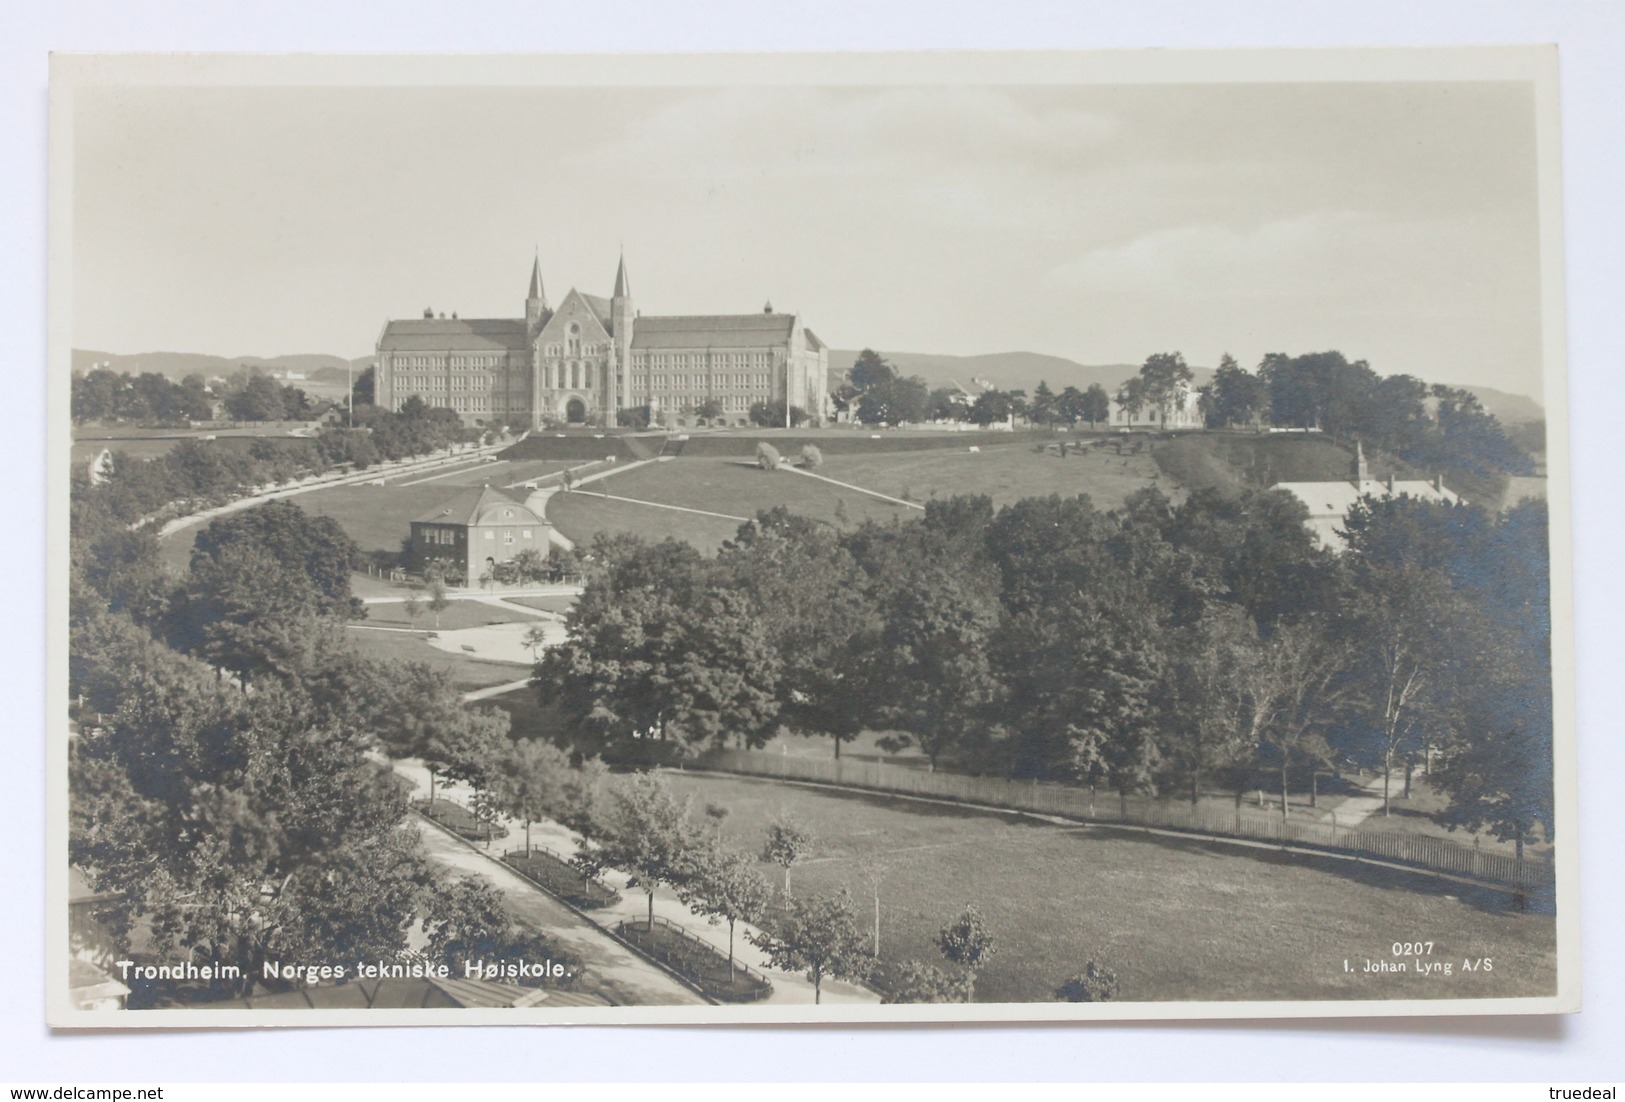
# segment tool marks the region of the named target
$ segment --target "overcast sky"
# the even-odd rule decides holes
[[[418,316],[425,306],[466,316],[520,316],[534,249],[553,304],[571,287],[607,296],[623,244],[637,307],[647,314],[754,312],[770,297],[836,347],[961,354],[1030,350],[1091,362],[1135,362],[1170,349],[1209,366],[1226,350],[1251,367],[1266,353],[1338,349],[1378,369],[1538,395],[1541,348],[1533,92],[1521,83],[1300,85],[645,89],[81,88],[74,120],[74,346],[116,353],[187,351],[225,355],[368,354],[386,318]]]

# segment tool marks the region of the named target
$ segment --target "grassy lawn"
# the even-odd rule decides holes
[[[529,619],[522,614],[472,600],[457,600],[439,614],[437,629],[435,614],[429,611],[426,606],[415,622],[406,613],[404,603],[379,603],[366,606],[367,615],[362,624],[377,626],[396,626],[426,630],[453,630],[519,621]]]
[[[631,534],[653,541],[658,541],[668,536],[690,543],[704,552],[711,553],[736,534],[739,525],[735,522],[695,514],[656,509],[629,503],[573,494],[558,494],[549,501],[548,519],[561,532],[579,545],[587,545],[598,532]]]
[[[959,449],[926,452],[829,456],[816,473],[893,496],[919,501],[962,494],[987,494],[998,507],[1026,497],[1087,493],[1099,508],[1117,508],[1128,495],[1151,483],[1176,497],[1175,483],[1160,472],[1149,454],[1116,456],[1109,447],[1064,457],[1034,451],[1032,443],[981,445],[980,452],[970,453],[968,445]]]
[[[575,605],[577,598],[571,595],[534,597],[520,596],[505,596],[504,600],[510,603],[562,615],[568,613]]]
[[[518,680],[526,676],[529,668],[509,663],[495,663],[452,654],[435,648],[419,637],[408,633],[352,629],[346,633],[348,639],[365,657],[387,661],[410,661],[424,664],[448,674],[457,687],[466,691]]]
[[[443,480],[410,486],[378,486],[366,484],[332,487],[298,495],[290,499],[308,514],[332,517],[364,551],[400,552],[403,540],[410,535],[410,520],[445,503],[464,488]]]
[[[812,828],[821,840],[815,858],[795,869],[794,890],[823,894],[850,885],[865,917],[870,904],[853,862],[859,855],[877,854],[891,866],[882,888],[882,956],[942,963],[933,936],[967,902],[978,906],[1001,949],[977,980],[978,1001],[1051,1001],[1054,988],[1093,957],[1118,972],[1126,1001],[1504,997],[1550,993],[1556,970],[1552,916],[1511,912],[1504,896],[1350,862],[1299,857],[1105,829],[1065,828],[1008,816],[742,779],[669,774],[677,791],[693,796],[696,817],[708,802],[730,809],[722,830],[728,844],[755,852],[771,815],[788,810]],[[1451,977],[1363,974],[1365,960],[1392,959],[1390,945],[1401,939],[1432,939],[1437,961],[1452,963]],[[1494,957],[1494,972],[1463,973],[1462,958]],[[780,883],[780,870],[764,864],[762,871]]]
[[[590,484],[586,489],[623,497],[748,518],[759,511],[782,505],[799,514],[838,524],[837,512],[844,512],[848,523],[855,524],[872,517],[882,521],[901,516],[918,516],[917,511],[786,472],[769,473],[737,458],[683,458],[646,466]],[[568,537],[582,543],[598,531],[630,532],[658,540],[669,534],[710,552],[737,532],[739,522],[575,494],[558,494],[549,501],[549,519]]]
[[[446,487],[451,492],[471,486],[491,485],[495,487],[504,487],[516,482],[537,478],[562,470],[572,463],[564,461],[533,460],[517,462],[504,461],[474,464],[436,478],[433,472],[417,472],[403,475],[391,480],[391,485],[419,482],[427,478],[434,478],[420,485]]]

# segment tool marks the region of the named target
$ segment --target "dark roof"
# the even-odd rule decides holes
[[[807,347],[810,351],[815,352],[822,351],[825,347],[824,343],[817,337],[809,327],[804,330]]]
[[[547,523],[519,501],[498,490],[486,486],[464,490],[440,506],[415,518],[412,523],[455,524],[465,526],[507,520],[511,523],[528,523],[543,524]],[[515,515],[510,519],[494,515],[497,509],[513,509]]]
[[[776,347],[786,343],[794,327],[794,315],[757,313],[740,315],[654,317],[639,317],[634,325],[632,347],[640,349],[664,349],[762,347]]]
[[[527,326],[523,319],[425,319],[391,320],[384,330],[379,346],[382,351],[473,351],[522,350],[527,347]]]
[[[611,321],[611,303],[609,299],[599,296],[576,292],[579,296],[589,307],[608,331]]]

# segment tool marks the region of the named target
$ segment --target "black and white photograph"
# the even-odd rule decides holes
[[[1572,598],[1556,50],[1524,46],[1406,50],[418,56],[56,55],[51,66],[46,998],[53,1027],[1009,1021],[1556,1014],[1580,1008]]]

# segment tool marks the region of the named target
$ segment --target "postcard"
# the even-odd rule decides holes
[[[879,1022],[1559,1013],[1579,1010],[1574,713],[1557,63],[1552,47],[1486,49],[533,56],[57,55],[51,77],[47,1011],[54,1027]]]

